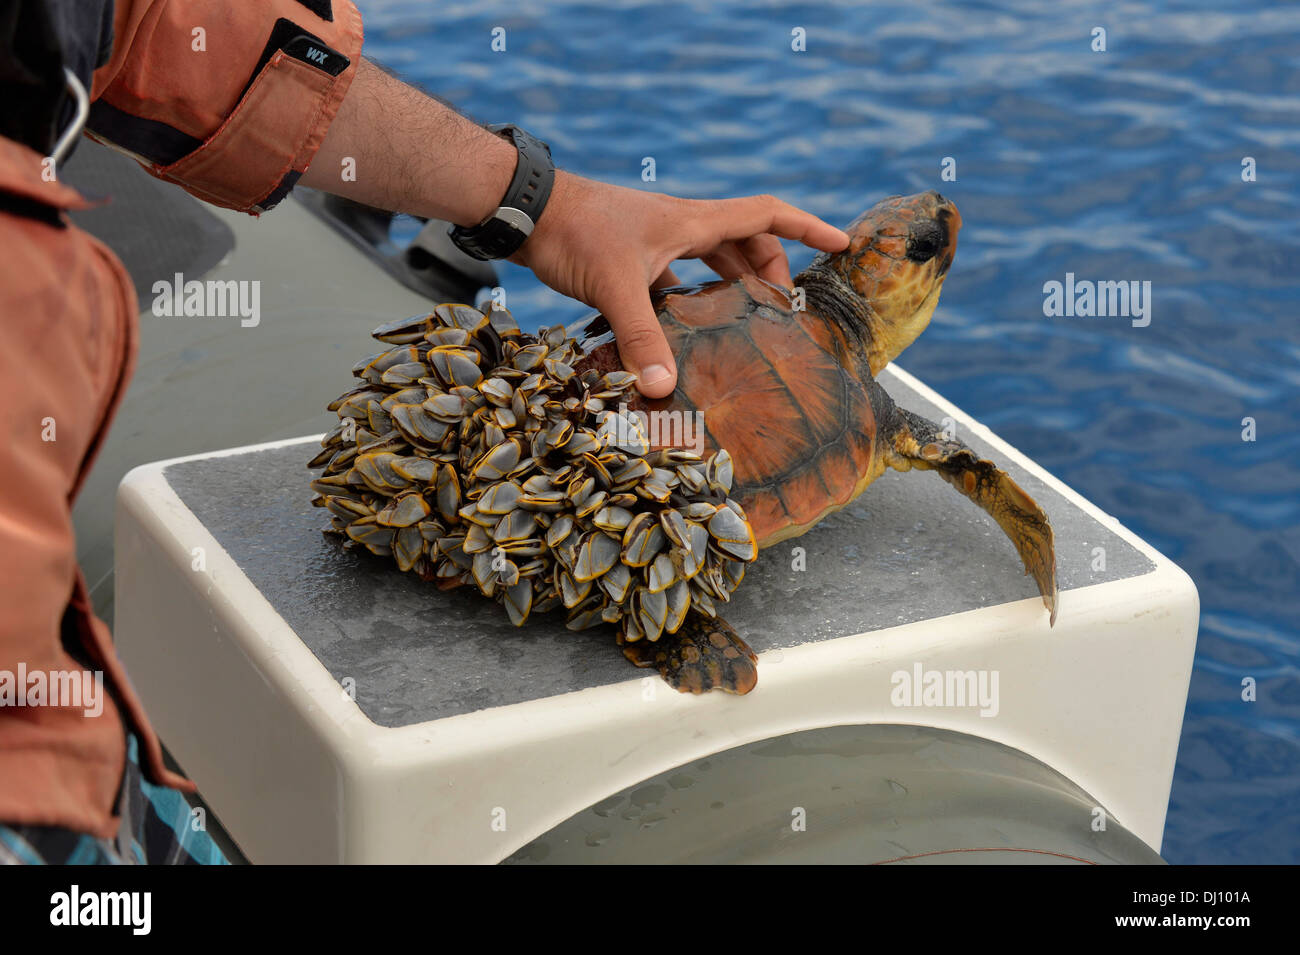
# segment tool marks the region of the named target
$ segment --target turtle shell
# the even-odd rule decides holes
[[[743,505],[761,547],[799,535],[825,516],[851,502],[885,466],[875,453],[877,426],[867,386],[870,372],[851,360],[843,338],[831,321],[793,308],[789,293],[755,276],[655,292],[652,302],[678,362],[678,388],[667,398],[648,400],[637,394],[629,403],[630,409],[651,413],[651,443],[660,447],[681,444],[688,431],[673,432],[677,412],[703,424],[704,455],[725,447],[735,466],[732,495]],[[586,356],[578,367],[610,370],[622,367],[608,323],[598,315],[579,338]],[[654,428],[655,419],[669,426]]]

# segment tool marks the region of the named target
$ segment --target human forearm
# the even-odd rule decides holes
[[[353,84],[312,163],[301,183],[376,207],[468,225],[479,223],[495,209],[512,179],[516,161],[515,147],[442,103],[405,84],[363,58]]]

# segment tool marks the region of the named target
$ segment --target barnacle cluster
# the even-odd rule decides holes
[[[428,315],[386,324],[372,334],[390,348],[358,363],[352,371],[363,383],[328,405],[341,419],[309,466],[324,471],[312,484],[315,504],[331,511],[333,533],[441,586],[471,585],[503,605],[516,626],[536,612],[565,607],[569,629],[616,623],[621,641],[654,640],[679,628],[692,608],[712,618],[716,601],[727,601],[757,553],[754,534],[740,505],[729,498],[733,464],[724,450],[705,459],[688,449],[651,449],[641,420],[620,401],[636,382],[628,372],[575,371],[582,354],[562,326],[524,334],[507,310],[445,303]]]

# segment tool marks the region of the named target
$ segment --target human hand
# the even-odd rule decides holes
[[[788,259],[777,237],[797,240],[813,248],[833,253],[848,246],[847,234],[812,215],[768,195],[718,200],[691,200],[615,186],[557,171],[552,195],[536,229],[511,260],[529,268],[549,286],[602,312],[614,331],[624,368],[638,375],[638,389],[649,398],[670,395],[676,384],[676,363],[650,302],[650,289],[680,284],[670,265],[676,259],[699,258],[726,280],[750,274],[787,288],[792,284]]]

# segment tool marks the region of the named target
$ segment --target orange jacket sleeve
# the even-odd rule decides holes
[[[154,176],[176,182],[197,197],[214,204],[255,214],[268,210],[286,195],[314,157],[357,69],[363,39],[360,15],[350,0],[116,0],[113,49],[109,61],[95,72],[87,130],[93,138],[133,155]]]

